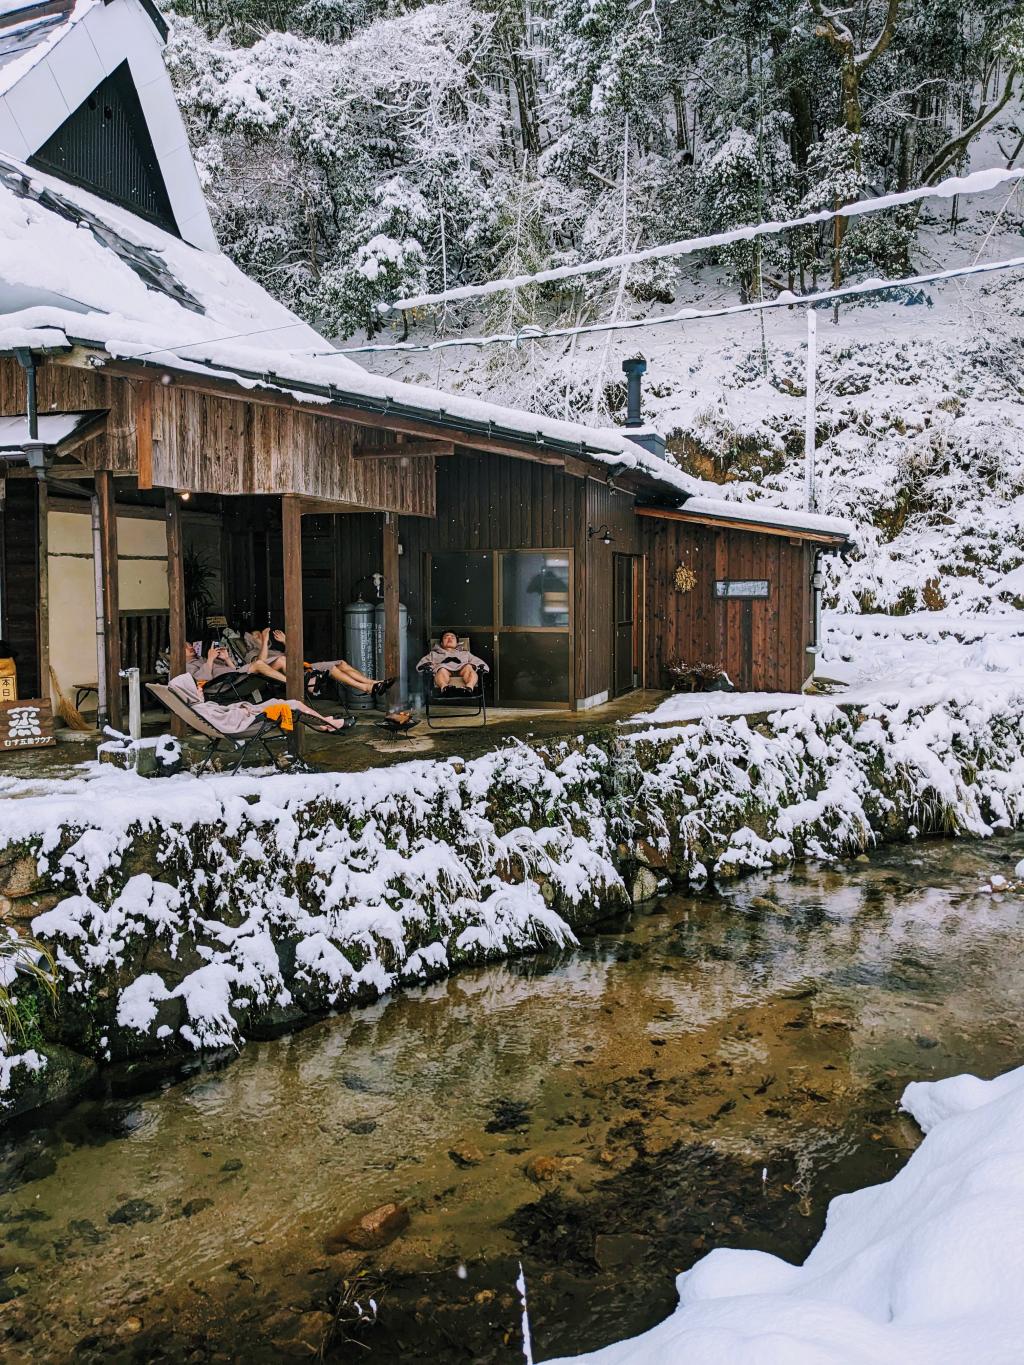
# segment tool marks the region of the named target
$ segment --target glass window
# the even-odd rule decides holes
[[[569,624],[571,579],[568,555],[563,552],[511,551],[502,554],[502,626],[568,629]]]
[[[493,626],[493,555],[486,553],[447,553],[433,556],[431,560],[431,616],[432,634],[448,628],[461,632],[471,626]]]
[[[570,695],[569,674],[569,637],[567,633],[517,631],[501,633],[499,637],[499,692],[501,702],[565,702]]]

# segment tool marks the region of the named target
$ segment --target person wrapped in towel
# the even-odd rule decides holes
[[[304,702],[291,699],[283,701],[273,700],[261,703],[242,701],[224,704],[205,700],[195,678],[186,672],[171,679],[169,685],[184,697],[195,712],[226,736],[237,735],[249,729],[260,715],[265,715],[279,724],[284,731],[293,730],[295,714],[311,717],[317,728],[335,731],[345,730],[355,723],[353,718],[325,716]]]
[[[213,644],[204,655],[201,641],[185,643],[185,663],[187,673],[201,686],[208,682],[217,681],[227,676],[259,675],[275,682],[283,682],[283,672],[277,669],[268,659],[265,653],[255,655],[244,664],[237,662],[225,647]]]
[[[304,663],[304,668],[312,674],[326,674],[346,688],[375,698],[390,690],[395,685],[396,677],[376,679],[369,677],[343,659],[335,659]],[[246,657],[250,662],[250,666],[258,660],[267,664],[274,671],[271,675],[283,682],[287,667],[286,638],[284,631],[269,628],[261,631],[247,630],[244,635]]]
[[[479,682],[479,670],[484,666],[484,661],[459,645],[459,639],[454,631],[448,630],[442,634],[438,643],[422,657],[417,666],[418,669],[429,668],[433,676],[436,688],[443,689],[454,687],[462,689],[475,690]]]

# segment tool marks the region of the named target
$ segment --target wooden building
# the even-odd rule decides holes
[[[301,694],[301,660],[343,654],[345,605],[381,589],[385,619],[384,673],[398,671],[400,600],[408,610],[411,660],[442,627],[457,627],[492,665],[490,684],[497,703],[588,708],[639,686],[661,686],[674,659],[720,666],[740,688],[797,689],[812,669],[814,556],[846,545],[849,528],[836,520],[723,501],[664,459],[644,432],[601,431],[380,378],[361,369],[259,289],[217,252],[191,160],[162,69],[159,18],[143,0],[111,0],[82,14],[70,4],[29,5],[0,19],[0,227],[15,248],[9,277],[0,257],[0,631],[17,650],[21,695],[47,691],[51,665],[64,692],[93,677],[112,721],[120,721],[120,669],[167,638],[174,668],[183,658],[187,552],[199,545],[213,573],[216,603],[230,620],[282,623],[289,637],[290,694]],[[62,41],[93,52],[95,67],[53,61]],[[111,167],[110,121],[134,168],[127,178]],[[18,51],[17,80],[4,87],[4,37]]]

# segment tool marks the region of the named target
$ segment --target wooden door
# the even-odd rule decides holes
[[[613,695],[617,697],[636,688],[640,681],[640,556],[616,553],[614,557],[613,574]]]

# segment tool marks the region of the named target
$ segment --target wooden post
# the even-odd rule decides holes
[[[304,699],[303,638],[302,528],[301,500],[296,495],[283,495],[282,504],[284,629],[286,637],[286,694],[289,699]]]
[[[398,516],[395,512],[384,513],[383,552],[384,651],[382,674],[387,677],[398,677],[400,669],[399,560]],[[398,696],[403,693],[404,679],[399,679]]]
[[[137,472],[137,481],[139,489],[151,489],[153,484],[153,387],[150,381],[139,381],[134,387],[134,403],[136,430]]]
[[[51,688],[49,664],[49,597],[48,574],[48,490],[44,480],[38,483],[37,500],[38,587],[38,647],[39,669],[39,697],[46,699],[51,698]]]
[[[180,503],[177,494],[169,488],[165,493],[165,512],[169,614],[169,677],[175,677],[185,671],[185,661],[184,652],[186,629],[184,598],[183,549]],[[185,730],[183,722],[176,716],[171,717],[171,733],[177,737],[183,737]]]
[[[104,670],[108,719],[111,726],[120,730],[122,720],[121,693],[117,531],[113,473],[108,470],[96,470],[95,484],[98,518],[99,572],[102,604]]]

